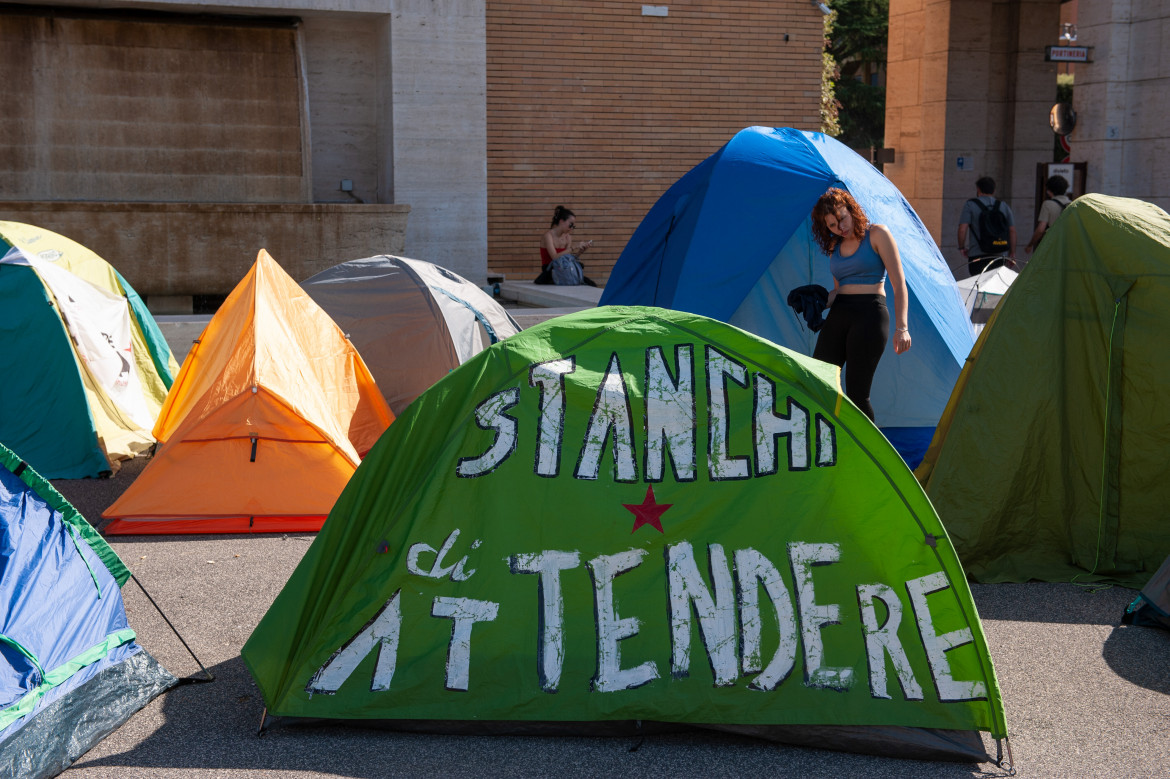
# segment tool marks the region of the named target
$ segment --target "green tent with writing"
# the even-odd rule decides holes
[[[609,732],[648,723],[710,727],[816,746],[935,758],[986,760],[981,731],[1006,739],[1003,704],[984,636],[962,569],[930,503],[894,449],[840,391],[837,369],[708,318],[655,308],[604,307],[548,321],[487,349],[423,393],[385,433],[351,479],[314,543],[241,652],[271,715],[393,721],[403,726],[478,732]]]
[[[1035,255],[1004,297],[967,360],[924,460],[916,472],[951,535],[968,574],[977,581],[1109,581],[1140,589],[1170,553],[1170,524],[1166,519],[1170,482],[1166,475],[1166,453],[1170,445],[1170,366],[1166,344],[1170,320],[1170,215],[1156,206],[1139,200],[1092,194],[1073,201],[1047,231]]]

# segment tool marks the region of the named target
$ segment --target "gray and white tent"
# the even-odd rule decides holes
[[[1168,557],[1130,605],[1123,616],[1122,622],[1137,625],[1159,627],[1170,630],[1170,557]]]
[[[400,414],[415,398],[450,371],[490,345],[520,331],[520,327],[500,304],[470,281],[442,267],[423,261],[387,255],[381,255],[342,263],[302,281],[301,286],[340,326],[362,357],[395,415]]]
[[[981,332],[990,318],[992,312],[997,306],[1019,274],[1018,272],[1001,266],[958,281],[957,285],[966,310],[973,324],[976,337]]]
[[[956,282],[969,315],[973,309],[994,309],[1019,275],[1016,271],[1003,267],[998,267]]]

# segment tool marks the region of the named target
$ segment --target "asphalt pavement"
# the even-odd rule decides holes
[[[66,779],[238,777],[534,777],[570,773],[576,776],[704,776],[960,777],[1005,775],[995,764],[940,763],[885,758],[783,746],[751,738],[703,732],[645,737],[456,736],[400,733],[345,723],[274,727],[257,736],[264,704],[239,655],[242,646],[313,540],[313,534],[282,535],[111,537],[109,541],[200,660],[217,677],[213,683],[175,688],[154,701],[65,771]],[[1166,777],[1170,769],[1170,631],[1119,626],[1119,618],[1136,591],[1117,587],[1094,591],[1072,585],[1031,583],[972,586],[1004,695],[1017,774],[1024,777]],[[129,619],[145,649],[176,675],[194,675],[200,667],[133,580],[122,589]],[[146,462],[140,457],[107,480],[61,480],[53,483],[97,527],[101,513],[136,477]]]
[[[123,589],[128,617],[143,646],[177,677],[199,673],[199,665],[144,593],[144,587],[199,659],[216,676],[213,683],[178,687],[155,700],[64,772],[67,779],[119,778],[190,779],[209,777],[467,777],[620,776],[981,777],[1006,775],[997,765],[925,762],[784,746],[757,739],[705,731],[645,737],[459,736],[403,733],[339,723],[271,727],[258,737],[263,705],[259,691],[239,656],[241,648],[313,540],[313,534],[284,535],[112,537],[108,541],[136,575]],[[1170,777],[1170,632],[1119,625],[1121,613],[1137,592],[1124,588],[1089,589],[1067,584],[972,585],[1003,693],[1016,769],[1020,777]],[[596,305],[600,291],[592,288],[539,288],[528,282],[504,282],[501,295],[525,328],[553,315]],[[54,485],[100,530],[102,512],[133,482],[147,461],[139,457],[108,480],[55,480]],[[173,317],[159,320],[180,361],[209,317]]]

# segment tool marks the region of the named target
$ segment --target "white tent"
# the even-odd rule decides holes
[[[956,283],[969,313],[975,309],[994,309],[1008,289],[1018,276],[1018,272],[1001,266],[985,271],[978,275],[961,280]]]
[[[1001,266],[984,271],[980,274],[958,281],[957,285],[969,317],[972,319],[977,335],[983,328],[992,311],[999,303],[1019,274],[1019,272]]]
[[[470,281],[442,267],[423,261],[384,255],[345,262],[306,279],[300,286],[340,325],[362,357],[395,415],[399,415],[415,398],[450,371],[491,344],[516,333],[521,329],[501,305]]]

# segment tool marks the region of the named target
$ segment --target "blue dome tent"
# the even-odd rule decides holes
[[[135,631],[128,624],[120,588],[132,575],[114,551],[71,504],[20,458],[0,444],[0,776],[39,779],[55,776],[154,698],[179,682],[137,643]]]
[[[621,254],[599,304],[657,305],[719,319],[806,355],[812,355],[817,337],[785,302],[790,290],[808,283],[834,287],[827,260],[813,240],[809,215],[818,197],[832,186],[844,187],[860,202],[871,222],[888,225],[897,239],[909,291],[909,323],[914,345],[905,355],[894,355],[892,338],[877,371],[871,396],[879,427],[912,468],[921,460],[975,337],[952,275],[928,231],[895,186],[865,160],[830,136],[787,128],[750,127],[736,134],[725,146],[681,178],[652,207]]]

